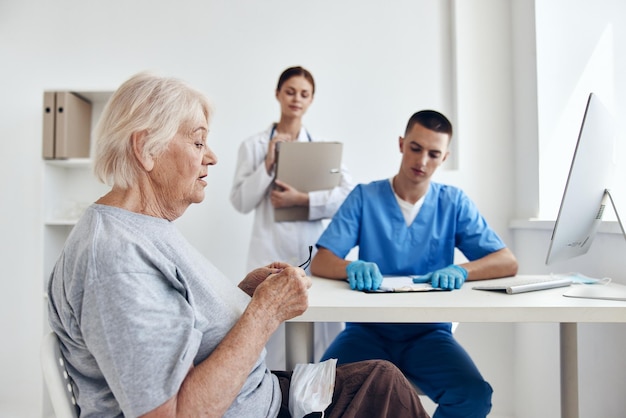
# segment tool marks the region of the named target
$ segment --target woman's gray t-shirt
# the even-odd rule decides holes
[[[154,409],[165,402],[177,392],[191,365],[200,363],[207,358],[240,317],[250,298],[187,242],[172,222],[108,206],[94,204],[89,207],[68,238],[51,276],[49,284],[49,321],[52,328],[59,336],[68,371],[75,384],[77,402],[81,409],[81,416],[138,416]],[[280,408],[281,396],[277,380],[265,366],[263,351],[239,394],[224,417],[276,417]]]

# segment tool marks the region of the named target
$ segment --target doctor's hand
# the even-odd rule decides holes
[[[289,135],[276,132],[273,138],[269,141],[268,146],[268,150],[265,159],[265,164],[268,175],[270,175],[273,173],[276,160],[276,154],[278,150],[280,142],[290,141],[290,137]]]
[[[346,269],[348,281],[352,290],[376,290],[380,287],[383,278],[376,263],[357,260],[347,265]]]
[[[275,180],[274,187],[270,193],[270,197],[271,203],[274,208],[279,208],[297,206],[309,206],[309,198],[308,193],[301,192],[293,187],[279,180]]]
[[[432,287],[451,290],[454,289],[460,289],[467,277],[468,273],[466,269],[457,265],[451,265],[446,267],[427,274],[427,275],[422,276],[418,279],[414,279],[414,281],[419,280],[421,283],[430,281]]]

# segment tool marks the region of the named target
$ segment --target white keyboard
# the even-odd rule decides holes
[[[498,283],[493,283],[494,281],[490,280],[475,286],[472,289],[479,290],[501,291],[510,294],[514,294],[547,289],[569,286],[572,282],[571,278],[553,277],[525,278],[511,277],[513,278],[496,279]]]

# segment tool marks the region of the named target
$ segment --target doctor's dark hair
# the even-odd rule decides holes
[[[442,114],[433,110],[423,110],[415,113],[411,116],[406,126],[405,135],[410,131],[415,124],[418,124],[430,130],[440,133],[448,134],[451,139],[453,132],[452,123]]]
[[[283,71],[279,78],[277,85],[276,91],[279,91],[284,83],[291,78],[295,76],[301,76],[311,83],[313,96],[315,92],[315,82],[311,73],[306,69],[300,66],[296,66],[294,67],[290,67]]]

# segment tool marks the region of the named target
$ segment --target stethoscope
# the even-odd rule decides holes
[[[271,132],[269,136],[269,137],[270,142],[273,137],[276,130],[276,128],[277,124],[275,122],[272,126]],[[312,142],[312,139],[310,135],[306,130],[305,128],[305,132],[307,136],[309,142]]]

